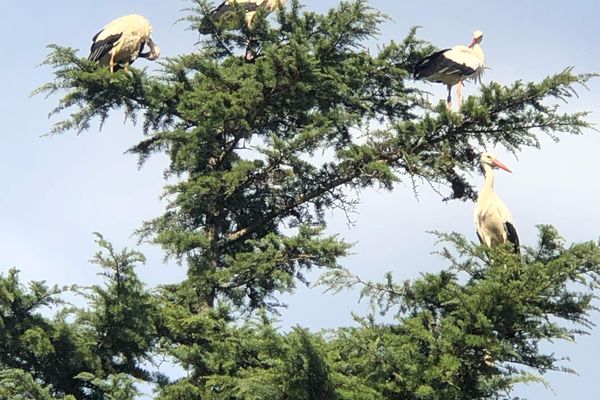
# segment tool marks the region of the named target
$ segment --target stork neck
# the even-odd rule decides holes
[[[483,189],[482,187],[482,192],[485,192],[492,191],[494,186],[494,176],[493,169],[490,165],[486,164],[484,164],[485,178],[485,183]]]
[[[484,54],[479,44],[477,43],[475,43],[475,44],[471,46],[472,52],[474,55],[483,61],[484,61]]]

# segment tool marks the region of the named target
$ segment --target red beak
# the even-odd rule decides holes
[[[467,47],[472,48],[476,43],[477,45],[477,39],[473,38],[471,44]]]
[[[508,167],[498,160],[496,159],[495,159],[492,161],[495,166],[506,171],[510,173],[512,173],[512,172]]]

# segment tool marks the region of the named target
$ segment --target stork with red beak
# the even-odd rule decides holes
[[[474,215],[474,219],[477,235],[481,243],[490,247],[508,242],[513,244],[516,252],[519,253],[519,240],[510,211],[494,191],[494,178],[493,169],[499,168],[511,173],[511,171],[491,153],[487,152],[481,155],[481,163],[485,173],[485,182],[483,187],[479,192]]]
[[[464,46],[455,46],[449,49],[445,49],[435,52],[419,61],[415,67],[414,76],[417,79],[424,79],[432,82],[443,83],[447,85],[448,91],[447,104],[449,109],[451,109],[451,91],[453,86],[458,84],[457,89],[457,93],[459,108],[462,100],[462,81],[469,79],[481,82],[481,77],[485,69],[485,57],[480,45],[484,34],[480,31],[475,31],[471,43],[468,47]]]

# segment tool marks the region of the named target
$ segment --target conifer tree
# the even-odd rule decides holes
[[[585,112],[563,113],[555,103],[567,99],[594,74],[574,74],[570,68],[534,83],[483,84],[478,95],[469,97],[459,112],[448,111],[443,101],[434,106],[410,79],[414,64],[433,49],[412,28],[401,42],[379,43],[378,50],[366,48],[386,18],[362,0],[347,1],[323,15],[303,9],[296,0],[271,20],[260,10],[251,28],[245,26],[241,6],[237,13],[237,30],[212,20],[208,1],[195,0],[187,20],[204,38],[193,52],[162,61],[162,71],[152,73],[134,68],[115,73],[86,60],[74,49],[53,44],[45,64],[54,68],[55,80],[38,89],[40,93],[61,96],[55,114],[70,113],[53,127],[52,133],[85,132],[94,121],[104,122],[113,110],[121,110],[133,121],[141,121],[145,138],[129,150],[143,162],[157,152],[169,156],[165,194],[170,201],[164,214],[144,223],[138,234],[187,266],[186,280],[147,291],[132,268],[144,258],[136,252],[118,252],[100,237],[99,244],[108,254],[95,257],[105,270],[106,284],[89,290],[90,309],[65,308],[54,321],[31,311],[56,299],[61,292],[44,287],[23,292],[14,273],[1,280],[7,294],[2,301],[2,334],[8,336],[1,354],[0,393],[13,391],[16,379],[39,398],[132,399],[137,395],[132,383],[137,379],[155,384],[156,398],[164,400],[229,399],[471,399],[508,397],[515,382],[540,379],[522,372],[525,366],[542,373],[561,368],[558,359],[539,351],[542,340],[572,339],[590,327],[589,315],[600,268],[600,248],[592,242],[565,247],[552,227],[541,227],[539,247],[527,250],[522,260],[503,248],[488,250],[471,244],[458,234],[441,235],[459,254],[443,251],[450,265],[439,274],[429,274],[412,282],[396,283],[390,275],[385,283],[365,282],[338,264],[351,245],[326,233],[325,211],[335,208],[350,210],[355,205],[352,192],[371,187],[389,189],[398,181],[423,181],[448,185],[449,198],[466,200],[474,196],[466,177],[478,169],[478,156],[486,145],[501,145],[513,152],[539,144],[538,135],[582,134],[589,125]],[[382,324],[367,316],[358,327],[314,334],[299,328],[288,334],[277,331],[272,318],[279,305],[279,296],[306,282],[305,273],[317,268],[324,270],[322,282],[337,291],[357,285],[384,312],[396,311],[394,324]],[[186,370],[187,376],[177,379],[154,374],[143,362],[165,356]],[[243,55],[248,42],[259,43],[253,63],[245,63]],[[13,314],[15,299],[32,302],[19,314]]]
[[[0,339],[2,343],[0,355],[0,399],[8,399],[102,399],[129,400],[138,393],[133,382],[137,379],[150,380],[149,373],[143,369],[142,363],[149,355],[157,336],[153,330],[156,313],[148,293],[133,271],[133,264],[143,262],[143,258],[138,252],[125,250],[118,252],[99,235],[97,242],[101,248],[92,261],[101,266],[106,281],[104,286],[97,285],[90,288],[71,287],[67,288],[49,287],[43,282],[31,282],[26,290],[20,282],[17,271],[13,269],[5,276],[0,276]],[[63,303],[59,296],[66,291],[78,292],[88,299],[89,309],[70,306]],[[59,310],[54,318],[45,318],[49,307]]]

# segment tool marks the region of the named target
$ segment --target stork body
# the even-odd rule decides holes
[[[152,28],[148,20],[144,16],[133,14],[118,18],[109,23],[99,32],[93,38],[88,59],[92,61],[96,61],[101,65],[109,66],[112,73],[121,68],[126,69],[130,65],[139,57],[145,58],[152,61],[157,59],[160,55],[160,51],[159,47],[155,45],[151,38]],[[143,51],[145,45],[148,45],[149,51],[145,53]]]
[[[442,83],[446,84],[448,91],[447,103],[449,108],[451,108],[451,91],[453,86],[458,84],[457,89],[457,94],[459,107],[462,99],[462,81],[469,79],[481,82],[481,77],[485,69],[485,59],[484,54],[479,44],[483,38],[483,33],[480,31],[475,31],[470,47],[462,46],[457,46],[435,52],[421,60],[416,66],[414,75],[416,79],[424,79],[433,82]]]
[[[248,27],[252,27],[252,21],[257,11],[261,8],[266,9],[269,13],[279,9],[285,5],[286,0],[226,0],[213,11],[213,18],[217,20],[231,14],[235,9],[235,5],[241,5],[245,10],[246,14],[246,23]]]
[[[511,172],[507,167],[498,160],[490,153],[484,153],[481,157],[481,162],[485,172],[485,182],[483,187],[479,192],[474,215],[474,220],[477,233],[480,242],[490,247],[507,242],[511,242],[515,247],[515,251],[519,253],[519,240],[511,213],[503,202],[497,195],[494,190],[494,179],[493,168],[500,168]]]

